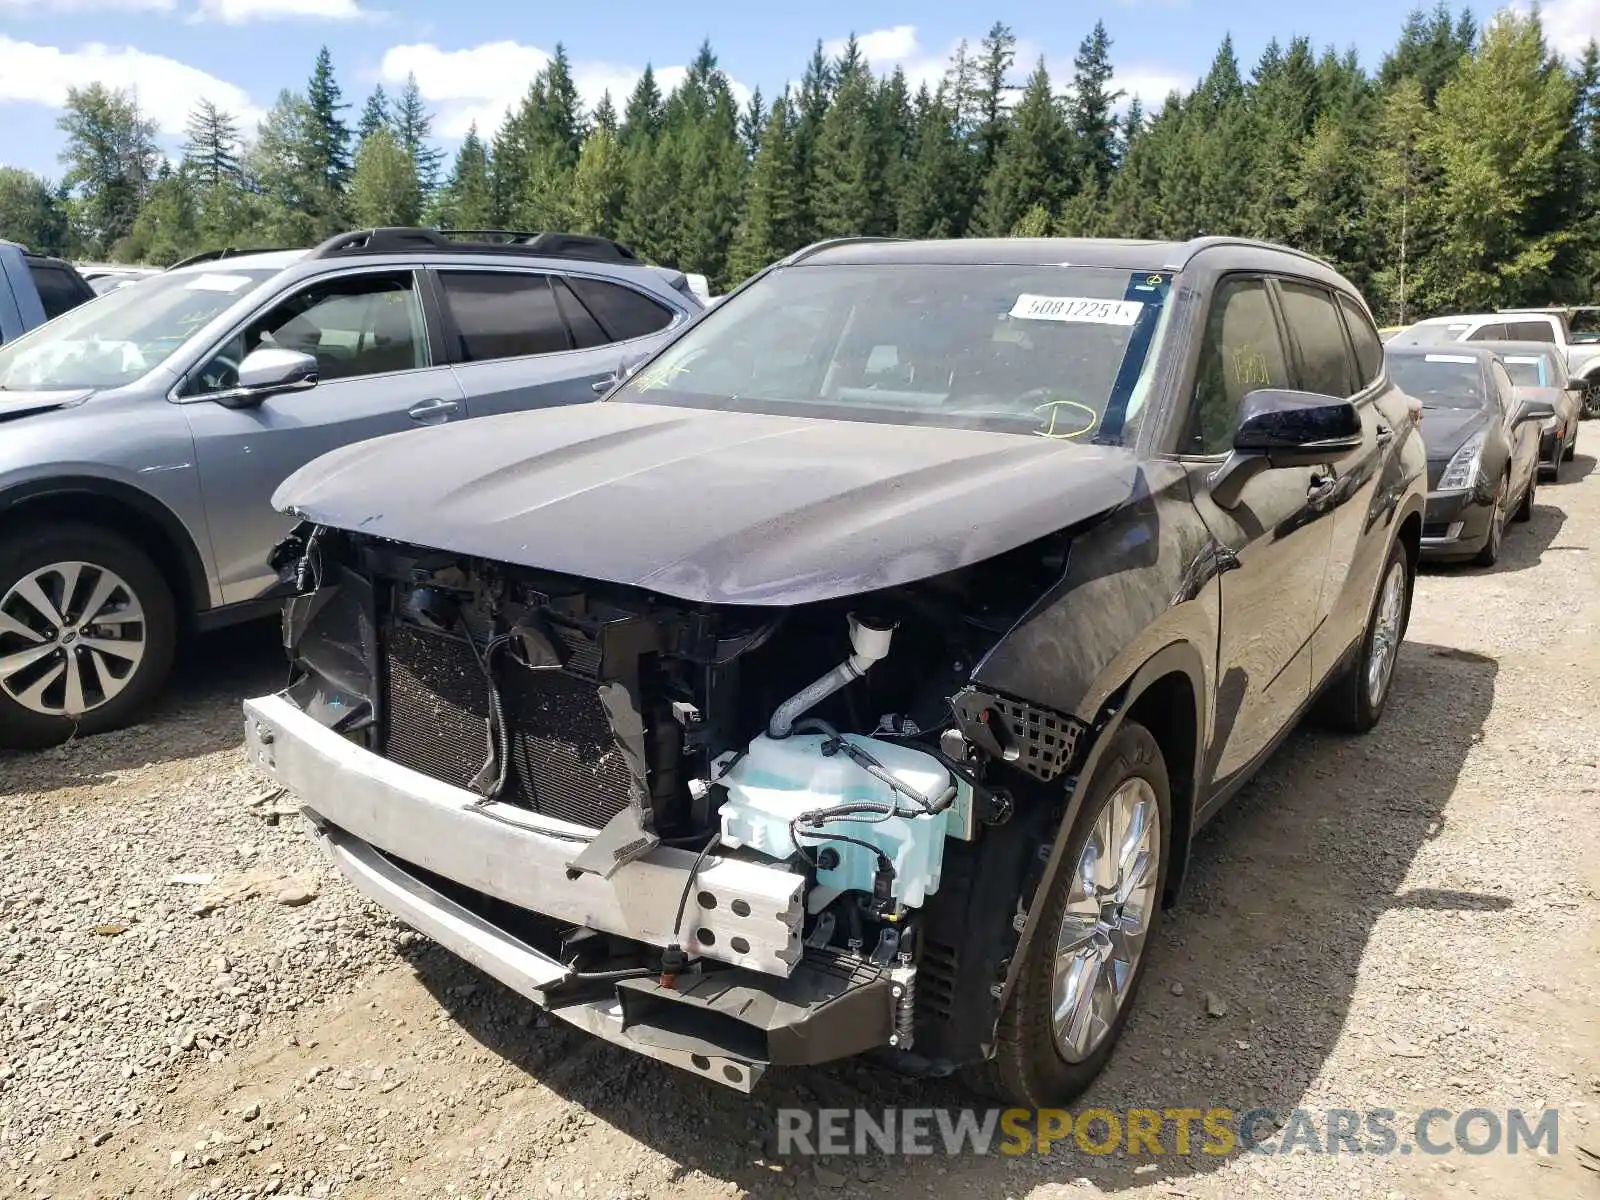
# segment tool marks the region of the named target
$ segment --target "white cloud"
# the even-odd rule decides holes
[[[1575,60],[1581,56],[1590,39],[1600,40],[1600,4],[1593,0],[1548,0],[1539,6],[1539,16],[1548,43],[1561,54]],[[1512,9],[1526,16],[1531,10],[1527,3],[1512,4]]]
[[[913,92],[924,83],[934,89],[944,78],[950,62],[962,39],[953,40],[942,52],[930,53],[919,41],[915,25],[900,25],[856,35],[864,56],[876,71],[887,74],[898,67],[905,75]],[[1190,88],[1194,80],[1152,67],[1136,67],[1116,71],[1112,86],[1125,92],[1118,105],[1124,110],[1134,96],[1140,97],[1146,109],[1158,108],[1170,91]],[[1042,54],[1041,48],[1026,39],[1018,41],[1013,76],[1019,85],[1032,71]],[[1046,68],[1057,91],[1067,88],[1073,73],[1071,58],[1058,58],[1045,54]],[[847,42],[841,37],[824,43],[824,53],[837,58]],[[981,37],[966,38],[969,54],[977,55]],[[1593,3],[1597,0],[1556,0],[1556,3]],[[1162,0],[1173,4],[1181,0]]]
[[[360,7],[355,0],[202,0],[194,15],[196,20],[213,20],[232,25],[243,24],[254,21],[287,20],[348,21],[366,18],[373,15]]]
[[[523,98],[534,77],[552,58],[544,49],[511,41],[500,41],[458,50],[444,50],[430,43],[393,46],[384,55],[377,75],[381,81],[391,85],[403,83],[409,72],[415,74],[422,97],[437,110],[435,129],[440,138],[459,139],[474,122],[486,138],[500,125],[508,111]],[[639,68],[599,61],[575,60],[571,65],[573,79],[583,103],[591,109],[608,90],[619,111],[643,72]],[[657,84],[664,96],[685,79],[688,69],[678,65],[654,68]],[[741,105],[749,99],[749,88],[730,79],[730,88]]]
[[[0,13],[13,13],[21,15],[66,15],[93,12],[169,12],[175,7],[175,0],[0,0]]]
[[[93,42],[73,50],[24,42],[0,36],[0,103],[8,101],[36,104],[58,109],[64,106],[69,86],[81,87],[93,82],[134,93],[143,111],[169,135],[181,132],[190,111],[200,99],[207,99],[239,118],[244,129],[251,129],[262,115],[244,90],[179,61],[128,47],[113,47]]]

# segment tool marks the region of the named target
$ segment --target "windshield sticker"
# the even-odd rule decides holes
[[[1041,428],[1035,431],[1038,436],[1057,439],[1067,439],[1079,437],[1093,428],[1099,417],[1096,411],[1088,406],[1068,399],[1055,399],[1035,407],[1034,412],[1041,414]]]
[[[206,273],[196,276],[185,285],[187,290],[233,293],[238,291],[252,283],[250,276],[215,273]]]
[[[1466,355],[1434,354],[1430,353],[1425,356],[1425,361],[1431,363],[1450,363],[1471,365],[1477,361],[1474,357]]]
[[[1065,297],[1021,294],[1008,314],[1015,319],[1132,326],[1136,322],[1144,305],[1138,301],[1096,299],[1084,297]]]

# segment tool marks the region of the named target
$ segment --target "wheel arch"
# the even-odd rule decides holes
[[[21,522],[54,519],[98,525],[126,538],[151,557],[173,590],[181,622],[188,622],[211,606],[209,585],[201,554],[179,518],[165,504],[134,487],[117,481],[85,476],[38,480],[17,484],[0,493],[0,532],[8,532]]]

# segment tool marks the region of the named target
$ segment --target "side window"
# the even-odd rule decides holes
[[[569,276],[567,282],[612,341],[623,341],[657,332],[670,324],[674,315],[670,310],[629,287],[593,279]]]
[[[559,310],[570,330],[575,348],[584,349],[605,345],[612,340],[570,288],[568,282],[558,277],[551,277],[551,283],[556,295]]]
[[[1367,387],[1379,376],[1383,361],[1383,343],[1370,318],[1360,306],[1346,296],[1339,296],[1339,303],[1345,317],[1346,327],[1353,345],[1359,370],[1358,389]]]
[[[1495,383],[1495,389],[1503,418],[1508,418],[1514,407],[1513,382],[1504,365],[1499,360],[1493,360],[1489,366]]]
[[[1284,280],[1279,284],[1285,322],[1301,356],[1301,385],[1305,390],[1339,398],[1349,398],[1357,389],[1351,355],[1345,339],[1342,320],[1331,293],[1321,288]]]
[[[236,386],[238,365],[248,354],[259,348],[284,348],[312,355],[317,360],[322,383],[430,366],[427,330],[411,272],[355,274],[317,283],[277,303],[222,346],[212,359],[193,375],[186,393],[201,396]]]
[[[1256,389],[1288,387],[1287,361],[1264,280],[1256,278],[1225,279],[1214,295],[1203,335],[1196,388],[1188,432],[1178,448],[1181,453],[1207,455],[1229,451],[1243,397]]]
[[[1500,341],[1509,340],[1507,333],[1507,326],[1503,323],[1493,323],[1480,326],[1464,339],[1468,341]]]
[[[32,280],[37,291],[47,319],[53,319],[75,307],[87,298],[72,277],[65,269],[53,264],[29,260],[28,266]]]
[[[487,272],[445,270],[438,273],[447,305],[454,322],[460,360],[471,363],[572,350],[573,344],[547,275],[507,271]]]
[[[1533,321],[1513,322],[1507,324],[1508,340],[1521,341],[1536,341],[1554,344],[1556,340],[1554,330],[1550,322],[1538,320]]]

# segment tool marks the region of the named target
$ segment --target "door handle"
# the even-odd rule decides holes
[[[1314,505],[1330,499],[1334,494],[1338,486],[1338,480],[1336,476],[1319,473],[1312,475],[1308,488],[1307,497],[1308,503]]]
[[[457,400],[436,397],[419,402],[408,409],[407,414],[412,420],[424,423],[438,423],[447,420],[460,411],[461,405]]]
[[[611,389],[617,383],[617,377],[615,374],[595,381],[591,383],[592,391],[597,394],[603,394]]]
[[[1379,446],[1387,446],[1394,438],[1394,430],[1387,425],[1379,424],[1376,430],[1376,439]]]

